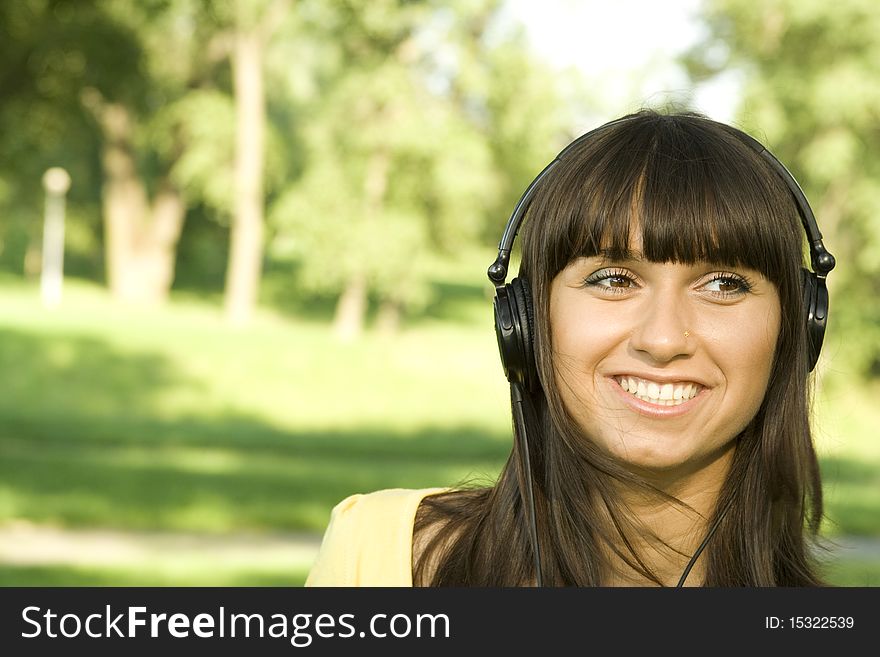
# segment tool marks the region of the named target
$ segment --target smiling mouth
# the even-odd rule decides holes
[[[694,398],[704,387],[694,382],[661,383],[631,376],[616,376],[614,378],[623,390],[643,401],[660,406],[678,406]]]

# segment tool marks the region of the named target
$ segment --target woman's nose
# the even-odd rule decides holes
[[[693,327],[688,326],[686,302],[672,294],[662,296],[658,293],[648,300],[640,310],[640,314],[630,338],[630,345],[632,349],[656,362],[668,362],[678,357],[692,355],[696,344],[696,336],[692,335]]]

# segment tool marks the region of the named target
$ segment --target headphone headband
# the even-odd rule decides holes
[[[823,243],[823,238],[811,207],[801,187],[793,175],[764,145],[748,134],[731,126],[723,125],[725,129],[759,154],[779,175],[786,185],[795,200],[804,229],[807,234],[812,267],[817,276],[824,278],[834,267],[836,262],[832,254],[828,252]],[[503,285],[506,278],[513,244],[537,186],[545,177],[565,156],[569,151],[598,133],[619,124],[633,120],[637,117],[628,116],[611,121],[580,136],[565,147],[531,182],[517,203],[508,221],[499,243],[497,260],[488,268],[488,277],[496,287]]]

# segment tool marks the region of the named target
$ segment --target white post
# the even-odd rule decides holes
[[[42,180],[46,195],[42,251],[41,296],[44,307],[51,308],[57,306],[61,300],[63,276],[65,196],[71,184],[70,176],[62,167],[52,167],[45,172]]]

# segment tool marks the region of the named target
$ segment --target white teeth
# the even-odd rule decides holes
[[[696,396],[701,389],[701,385],[694,383],[667,383],[661,384],[651,381],[628,376],[623,376],[616,379],[623,389],[638,398],[653,404],[661,406],[675,406],[685,402]]]

